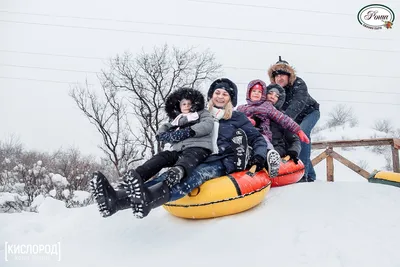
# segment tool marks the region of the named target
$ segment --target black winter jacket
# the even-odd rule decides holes
[[[251,123],[244,113],[236,111],[233,111],[231,119],[227,120],[223,119],[219,120],[219,129],[217,142],[219,151],[219,154],[209,156],[205,162],[209,162],[217,160],[222,160],[228,174],[234,172],[236,168],[234,162],[235,158],[235,154],[231,147],[232,142],[232,138],[235,133],[237,129],[241,128],[246,134],[249,144],[253,150],[253,155],[258,155],[265,159],[267,152],[267,144],[264,138],[258,130]]]
[[[284,86],[286,97],[286,99],[283,105],[282,109],[285,113],[299,124],[301,123],[304,118],[315,110],[319,110],[319,103],[313,98],[309,95],[306,83],[300,78],[296,77],[292,87],[291,85]]]

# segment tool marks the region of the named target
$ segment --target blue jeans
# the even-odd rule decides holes
[[[311,132],[314,127],[320,118],[320,112],[319,110],[315,110],[304,118],[300,124],[300,126],[304,133],[306,134],[310,141],[309,145],[301,141],[301,151],[299,156],[300,160],[304,163],[305,167],[305,172],[304,176],[309,178],[307,179],[309,180],[313,180],[313,182],[316,178],[316,174],[310,158],[311,154]]]
[[[171,188],[170,195],[170,201],[174,201],[184,197],[194,189],[202,184],[208,180],[222,176],[226,174],[226,170],[221,160],[217,160],[212,162],[203,163],[196,167],[190,176],[183,178],[181,182]],[[151,180],[145,183],[146,186],[149,187],[165,180],[167,174],[166,172]]]

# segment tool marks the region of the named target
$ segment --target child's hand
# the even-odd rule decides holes
[[[301,130],[296,134],[299,136],[300,141],[305,143],[308,144],[309,144],[310,141],[306,134]]]

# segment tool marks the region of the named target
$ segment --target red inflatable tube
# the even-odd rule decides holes
[[[282,161],[280,165],[278,176],[274,178],[270,178],[272,182],[271,187],[275,187],[282,186],[295,183],[299,181],[303,176],[305,172],[304,165],[300,159],[298,162],[298,164],[296,164],[291,160],[288,161],[284,159],[282,159]]]

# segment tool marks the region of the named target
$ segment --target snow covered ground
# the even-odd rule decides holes
[[[100,217],[94,205],[83,208],[70,209],[64,208],[61,202],[48,197],[41,206],[38,213],[0,214],[0,239],[12,244],[56,244],[60,242],[61,260],[54,254],[51,259],[33,260],[16,260],[9,253],[7,262],[1,257],[0,266],[172,266],[339,266],[400,266],[400,254],[398,248],[400,237],[399,225],[400,188],[377,184],[353,182],[316,182],[305,184],[296,184],[278,188],[272,188],[263,203],[251,210],[237,215],[209,220],[195,221],[186,220],[173,217],[162,208],[155,210],[146,218],[142,220],[135,219],[129,210],[122,211],[111,217],[105,219]],[[5,255],[7,248],[3,241],[0,245],[1,254]]]
[[[82,208],[65,208],[64,203],[49,197],[38,202],[38,213],[26,212],[0,215],[0,266],[75,266],[260,266],[322,266],[327,267],[374,266],[387,267],[400,266],[400,254],[397,249],[400,242],[399,224],[400,220],[400,188],[384,185],[368,183],[365,179],[335,161],[335,182],[331,183],[326,182],[325,165],[322,161],[316,168],[318,177],[317,182],[297,184],[271,189],[264,201],[257,207],[244,213],[216,219],[196,221],[180,219],[172,216],[162,208],[152,211],[148,217],[142,220],[135,219],[129,210],[124,210],[109,218],[102,218],[94,205]],[[357,148],[353,150],[334,149],[352,161],[364,161],[368,171],[385,167],[385,158],[365,148]],[[344,130],[348,135],[344,136],[336,130],[326,130],[318,134],[319,139],[330,140],[368,138],[375,133],[371,130],[353,128]],[[21,253],[22,245],[34,247],[45,246],[53,252],[41,258]],[[313,151],[314,156],[322,151]],[[384,133],[379,133],[379,137],[385,137]]]

